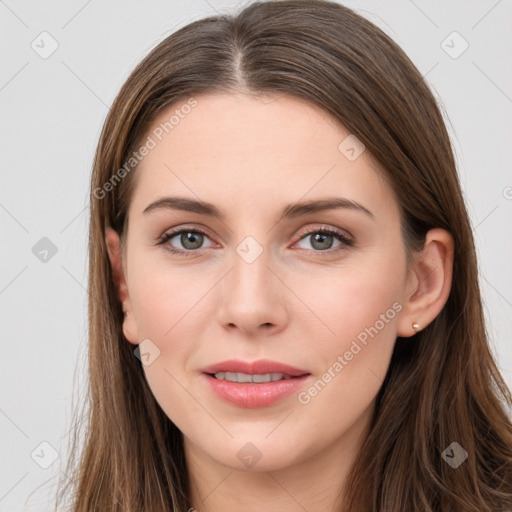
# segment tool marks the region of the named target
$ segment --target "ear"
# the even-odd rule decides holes
[[[120,247],[120,238],[117,232],[112,227],[106,227],[105,239],[114,279],[119,300],[121,301],[125,314],[123,322],[123,332],[127,340],[135,344],[139,344],[137,326],[130,299]]]
[[[414,322],[418,324],[419,330],[423,329],[435,319],[445,305],[451,289],[453,266],[454,243],[452,235],[442,228],[434,228],[427,233],[423,250],[415,255],[410,267],[406,291],[406,296],[398,324],[397,336],[406,337],[412,336],[417,332],[413,327]]]

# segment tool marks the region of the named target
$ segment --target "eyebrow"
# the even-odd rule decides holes
[[[282,211],[280,220],[296,218],[300,216],[327,210],[340,209],[348,209],[363,212],[372,219],[375,220],[374,214],[364,206],[355,201],[346,198],[336,197],[319,199],[293,203],[286,206]],[[143,212],[145,214],[157,210],[177,210],[191,212],[216,218],[222,221],[226,219],[226,214],[211,203],[183,197],[169,196],[158,199],[146,207]]]

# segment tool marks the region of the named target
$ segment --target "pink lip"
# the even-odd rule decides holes
[[[230,360],[203,368],[203,377],[214,393],[220,398],[236,406],[248,408],[256,408],[268,406],[297,391],[309,377],[310,373],[304,370],[280,363],[267,360],[261,360],[250,363],[236,360]],[[294,377],[290,379],[264,383],[236,383],[217,379],[212,375],[218,372],[226,372],[254,374],[280,373]]]

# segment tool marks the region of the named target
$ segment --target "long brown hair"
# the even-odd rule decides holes
[[[365,144],[394,190],[402,215],[403,242],[409,251],[421,248],[428,229],[440,227],[452,233],[455,247],[452,289],[446,304],[434,321],[412,338],[397,339],[388,372],[378,395],[371,428],[346,482],[345,512],[448,511],[512,511],[512,426],[506,412],[512,410],[512,397],[491,355],[484,323],[473,237],[461,191],[450,141],[438,105],[418,70],[396,43],[370,22],[344,6],[324,0],[278,0],[252,3],[236,15],[219,15],[193,22],[166,38],[147,55],[126,80],[107,117],[98,144],[91,181],[89,252],[89,383],[86,418],[77,417],[67,473],[71,480],[60,489],[59,500],[72,488],[73,512],[111,511],[184,512],[189,508],[189,487],[181,433],[162,411],[146,382],[142,366],[122,332],[123,316],[105,243],[105,226],[112,226],[123,238],[137,166],[123,167],[144,138],[153,119],[164,107],[208,92],[285,93],[318,104]],[[467,452],[467,459],[455,469],[441,455],[455,441]],[[85,428],[85,438],[79,441],[79,433]]]

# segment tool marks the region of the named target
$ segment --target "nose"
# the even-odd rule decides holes
[[[247,337],[275,334],[285,328],[288,320],[288,313],[285,305],[290,303],[290,292],[280,277],[272,262],[266,249],[253,261],[245,259],[237,253],[234,254],[232,267],[219,284],[219,307],[217,311],[217,319],[225,329],[238,329]]]

